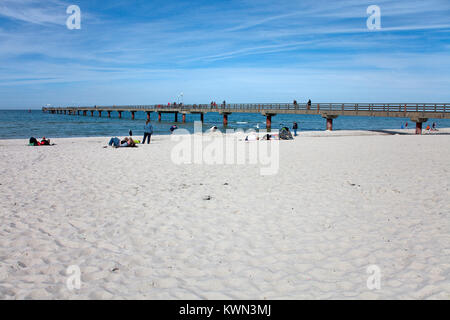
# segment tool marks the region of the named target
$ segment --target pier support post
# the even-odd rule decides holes
[[[186,115],[184,112],[182,115],[182,122],[185,123],[186,123]]]
[[[131,119],[134,120],[135,120],[135,111],[131,111]]]
[[[178,112],[175,112],[174,116],[175,114],[175,121],[173,122],[177,123],[178,121]]]
[[[204,123],[204,113],[201,113],[200,116],[201,122]]]
[[[87,111],[85,109],[83,112],[83,116],[86,116],[87,115]]]
[[[422,134],[422,122],[416,122],[416,134],[420,134],[418,135]]]
[[[161,122],[162,117],[160,112],[158,112],[158,122]]]
[[[80,110],[77,110],[77,116],[81,115],[80,114]]]
[[[267,115],[266,118],[266,127],[269,131],[271,129],[272,119],[272,115]]]
[[[322,117],[326,119],[326,130],[328,131],[332,131],[333,129],[333,120],[337,118],[338,116],[339,115],[329,114],[322,114]]]
[[[107,111],[108,117],[109,118],[111,118],[111,111]]]
[[[122,117],[122,111],[118,111],[118,116],[120,120]]]
[[[262,112],[262,115],[265,116],[266,116],[266,128],[269,133],[271,130],[272,121],[272,117],[276,116],[276,114],[272,113]]]
[[[326,125],[326,130],[328,131],[332,131],[333,129],[333,119],[331,118],[327,118],[326,121],[327,122]]]
[[[66,111],[65,109],[64,112],[65,116],[67,112]]]
[[[91,111],[91,117],[95,116],[94,115],[94,111],[92,109]]]
[[[428,118],[411,118],[411,121],[416,123],[416,131],[415,133],[419,135],[422,134],[422,127],[423,123],[428,121]]]
[[[100,109],[98,112],[100,119],[102,116],[102,112]]]
[[[147,112],[147,120],[150,121],[151,119],[151,112]]]
[[[228,126],[228,116],[231,114],[229,113],[223,113],[223,126],[226,127]]]

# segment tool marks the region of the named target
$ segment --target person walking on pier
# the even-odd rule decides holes
[[[148,144],[150,144],[151,140],[151,136],[153,133],[153,128],[150,122],[150,120],[147,120],[145,125],[144,128],[144,135],[142,144],[145,144],[147,137],[148,139]]]

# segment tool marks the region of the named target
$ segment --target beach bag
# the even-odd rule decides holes
[[[291,133],[288,128],[285,127],[281,129],[279,133],[280,140],[293,140],[293,137]]]

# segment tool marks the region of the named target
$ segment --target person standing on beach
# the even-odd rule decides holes
[[[432,127],[432,131],[437,131],[437,126],[436,122],[433,122]]]
[[[150,120],[147,120],[145,125],[144,128],[144,135],[142,144],[145,144],[147,137],[148,139],[148,144],[150,144],[151,140],[151,136],[153,133],[153,128],[150,122]]]
[[[310,110],[311,106],[311,102],[312,103],[310,99],[309,99],[307,103],[307,110]]]
[[[297,136],[298,125],[297,122],[294,122],[293,125],[294,136]]]

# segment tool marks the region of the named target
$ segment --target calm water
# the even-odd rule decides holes
[[[0,139],[13,139],[22,138],[27,139],[32,136],[39,138],[45,136],[50,138],[106,136],[126,136],[131,128],[133,135],[138,136],[142,134],[146,116],[144,112],[136,112],[136,120],[131,120],[131,115],[124,111],[122,119],[118,119],[117,113],[112,112],[112,118],[100,118],[96,115],[90,118],[90,112],[87,117],[43,113],[39,110],[34,110],[30,113],[24,110],[0,110]],[[366,117],[359,117],[343,116],[334,120],[334,130],[364,130],[399,129],[402,123],[408,122],[410,129],[416,125],[408,119],[398,118]],[[326,126],[326,121],[318,115],[278,115],[272,118],[272,128],[277,129],[284,125],[291,127],[294,121],[298,122],[301,131],[311,131],[324,130]],[[258,124],[261,129],[265,129],[265,117],[258,114],[244,114],[236,113],[229,116],[229,128],[235,129],[239,128],[245,129],[255,128]],[[152,113],[152,122],[156,134],[170,134],[169,128],[174,124],[174,114],[162,114],[162,123],[157,123],[157,113]],[[222,116],[215,113],[210,113],[205,115],[204,129],[206,130],[215,125],[222,129]],[[185,124],[181,124],[181,113],[178,117],[178,127],[193,131],[193,122],[201,120],[199,115],[187,115]],[[436,122],[439,127],[450,127],[450,119],[430,119],[428,123]]]

